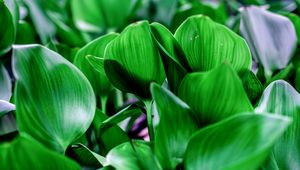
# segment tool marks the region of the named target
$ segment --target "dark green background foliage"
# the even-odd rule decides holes
[[[300,6],[300,0],[44,0],[0,0],[0,169],[7,170],[99,169],[104,170],[243,170],[300,170]]]

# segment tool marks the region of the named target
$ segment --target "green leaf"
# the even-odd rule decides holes
[[[2,36],[1,34],[0,41],[0,57],[11,49],[11,45],[14,43],[15,39],[16,29],[15,31],[14,20],[12,14],[11,15],[10,11],[3,1],[0,1],[0,9],[1,13],[0,18],[0,23],[1,27],[0,29]]]
[[[267,85],[274,81],[279,80],[289,80],[292,75],[294,74],[295,70],[293,63],[290,63],[289,65],[276,74],[272,77],[271,77],[269,81],[267,81]]]
[[[65,21],[61,21],[59,17],[55,16],[51,17],[51,18],[53,22],[57,28],[57,33],[58,39],[62,42],[70,45],[71,46],[80,47],[84,45],[86,43],[83,37],[80,32],[76,29],[74,27],[72,24],[65,23]]]
[[[81,168],[77,163],[66,157],[48,149],[37,141],[33,139],[33,138],[26,134],[22,134],[11,142],[0,143],[0,167],[4,169],[12,169],[17,170],[26,169],[30,169],[35,170],[33,169],[54,170],[52,169],[61,170],[67,169],[70,170],[80,170]]]
[[[283,133],[291,122],[287,117],[277,116],[269,114],[262,114],[246,113],[244,114],[237,115],[222,121],[207,127],[200,130],[192,137],[188,145],[184,161],[184,165],[185,169],[190,170],[198,169],[201,170],[205,170],[246,169],[258,169],[261,164],[267,157],[274,143]]]
[[[0,91],[0,100],[2,100],[9,101],[11,97],[12,93],[12,86],[10,77],[3,64],[0,63],[0,88],[1,86]]]
[[[67,155],[75,160],[81,164],[79,165],[85,166],[99,168],[106,164],[106,162],[105,158],[92,151],[82,144],[78,143],[79,144],[74,144],[68,147],[66,154]]]
[[[100,134],[104,132],[111,127],[112,127],[116,125],[122,121],[128,118],[141,115],[142,111],[137,105],[130,105],[128,106],[112,116],[103,121],[102,122],[100,125],[98,130]]]
[[[72,0],[71,3],[71,9],[73,17],[73,21],[80,30],[93,33],[98,33],[105,32],[109,29],[115,30],[126,24],[130,16],[133,11],[135,4],[140,0],[125,0],[121,1],[117,0],[109,0],[111,1],[103,0],[88,0],[90,1]]]
[[[151,35],[151,32],[149,24],[147,21],[141,21],[132,24],[123,30],[121,34],[110,43],[106,48],[104,65],[107,75],[112,84],[119,89],[125,92],[133,93],[137,95],[142,98],[150,98],[150,93],[149,88],[151,82],[156,82],[161,84],[165,78],[163,66],[158,50],[155,45]]]
[[[14,21],[13,20],[14,24],[14,27],[17,28],[18,22],[20,17],[19,16],[20,11],[19,13],[20,8],[19,10],[19,5],[17,1],[15,0],[4,0],[4,2],[8,8],[11,14]]]
[[[252,61],[250,51],[244,39],[239,36],[235,33],[226,27],[211,20],[209,17],[201,15],[195,15],[197,16],[192,16],[185,20],[177,30],[175,34],[175,37],[178,41],[182,47],[187,57],[188,62],[193,71],[207,71],[212,69],[220,65],[224,62],[230,63],[233,67],[241,76],[245,71],[250,70]]]
[[[263,92],[264,88],[260,81],[252,71],[249,71],[249,73],[247,77],[243,80],[243,84],[245,91],[246,92],[248,97],[252,104],[256,104],[257,101],[260,97]]]
[[[300,147],[299,149],[300,141],[300,122],[298,121],[300,118],[300,95],[291,85],[286,82],[282,80],[278,80],[271,83],[265,90],[261,98],[255,111],[258,112],[268,112],[273,113],[277,115],[282,115],[291,117],[294,120],[291,125],[281,138],[277,141],[273,149],[273,161],[275,161],[279,169],[298,169],[300,166]]]
[[[182,49],[177,41],[169,30],[162,25],[158,23],[152,23],[151,26],[151,30],[154,37],[154,39],[158,47],[163,63],[166,74],[168,80],[168,84],[172,92],[173,91],[176,95],[178,90],[178,89],[181,82],[183,78],[184,78],[188,71],[191,71],[191,68],[189,66],[184,53]]]
[[[29,9],[29,13],[36,31],[40,38],[42,43],[45,44],[52,38],[53,38],[56,32],[56,28],[54,23],[51,20],[45,11],[45,6],[43,5],[43,1],[33,0],[24,0],[24,2],[28,8]]]
[[[94,126],[97,139],[97,142],[99,146],[100,153],[101,155],[105,155],[113,148],[125,142],[127,142],[130,140],[126,133],[117,125],[116,124],[113,126],[107,126],[103,128],[102,122],[103,122],[108,119],[109,119],[109,117],[97,109],[96,112],[93,122],[93,126]]]
[[[15,44],[32,44],[36,42],[36,34],[34,30],[34,29],[31,24],[25,21],[21,20],[20,20],[17,27],[18,28],[17,30]]]
[[[107,155],[107,160],[108,164],[112,166],[118,170],[160,170],[162,169],[158,163],[150,147],[142,143],[138,142],[131,143],[127,142],[127,143],[122,144],[112,149]]]
[[[285,68],[288,64],[292,56],[295,49],[297,43],[297,39],[295,29],[292,22],[287,18],[283,16],[273,13],[269,12],[262,8],[252,6],[246,8],[242,11],[241,18],[240,31],[247,41],[249,45],[254,58],[258,62],[264,67],[265,75],[267,79],[271,77],[272,73],[276,70]]]
[[[178,163],[182,163],[183,158],[189,139],[192,135],[192,134],[198,130],[198,127],[196,121],[193,116],[192,112],[187,104],[186,104],[173,94],[169,91],[163,88],[156,84],[151,84],[151,92],[154,99],[156,103],[157,108],[159,117],[159,123],[156,128],[155,135],[154,147],[155,153],[163,168],[164,169],[175,169]]]
[[[80,49],[77,53],[74,59],[74,63],[85,75],[89,80],[96,94],[100,95],[100,96],[108,94],[110,89],[111,89],[111,85],[108,79],[105,74],[104,69],[105,68],[96,68],[95,64],[98,62],[103,65],[103,61],[105,49],[108,44],[114,39],[116,38],[118,34],[113,33],[111,34],[105,35],[98,38],[89,43]],[[88,57],[86,56],[91,56],[100,57],[98,58]],[[99,73],[100,70],[104,70],[100,72]],[[99,61],[94,61],[97,60]]]
[[[206,72],[200,72],[188,74],[184,79],[181,84],[179,90],[179,97],[189,105],[195,113],[197,120],[203,124],[199,125],[214,123],[228,117],[241,112],[253,111],[252,106],[244,90],[242,83],[237,74],[232,67],[226,64],[223,64],[210,71]]]
[[[90,125],[93,119],[96,107],[95,98],[92,88],[85,76],[73,65],[57,53],[39,45],[26,45],[22,46],[15,46],[13,53],[13,68],[14,74],[17,80],[15,91],[16,110],[18,125],[21,132],[26,132],[50,148],[62,152],[66,149],[69,144],[84,134],[87,129]]]

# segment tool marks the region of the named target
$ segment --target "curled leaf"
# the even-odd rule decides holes
[[[134,23],[125,28],[120,35],[111,42],[107,47],[105,53],[105,58],[104,65],[105,71],[109,79],[114,86],[123,91],[136,94],[142,98],[150,98],[150,92],[149,88],[151,82],[156,82],[162,84],[165,77],[163,66],[158,50],[154,44],[151,34],[149,23],[146,21],[139,21],[141,22]]]

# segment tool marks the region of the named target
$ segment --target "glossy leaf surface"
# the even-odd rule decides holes
[[[184,79],[181,84],[179,90],[179,97],[189,105],[195,113],[195,116],[199,122],[206,124],[216,122],[233,115],[241,112],[252,111],[254,110],[244,90],[242,83],[237,74],[228,64],[223,64],[218,67],[208,72],[200,72],[188,74]]]
[[[284,132],[290,123],[291,121],[289,118],[280,116],[275,116],[268,114],[261,114],[247,113],[243,114],[237,115],[207,127],[200,130],[192,137],[188,145],[184,161],[184,165],[185,169],[190,170],[198,169],[201,170],[214,170],[237,169],[243,169],[247,167],[246,169],[258,169],[263,162],[267,157],[272,148],[272,147],[275,142]]]
[[[77,163],[66,157],[48,149],[40,143],[28,135],[24,134],[9,142],[0,143],[0,167],[4,169],[12,169],[16,170],[29,169],[33,169],[54,170],[52,169],[63,170],[67,169],[74,170],[80,170],[81,168]]]
[[[300,95],[291,85],[286,82],[282,80],[278,80],[271,83],[265,90],[260,100],[256,109],[255,108],[256,112],[268,112],[280,115],[288,116],[292,118],[293,122],[285,133],[276,143],[273,149],[271,160],[273,161],[278,169],[297,169],[300,165],[300,151],[299,147],[300,143],[300,121],[299,123],[300,115]]]
[[[207,71],[212,69],[220,65],[224,62],[230,63],[233,67],[239,74],[243,74],[245,71],[250,70],[252,61],[250,51],[244,39],[226,27],[211,20],[209,17],[201,15],[196,15],[190,17],[184,21],[176,31],[175,33],[175,37],[178,41],[182,47],[186,55],[189,64],[193,71]]]
[[[124,92],[128,92],[136,94],[142,98],[146,98],[150,97],[150,93],[149,88],[151,82],[156,82],[160,84],[162,83],[165,77],[163,66],[158,50],[154,44],[151,34],[149,23],[146,21],[139,21],[141,22],[134,23],[125,28],[120,35],[111,42],[106,48],[104,65],[106,74],[113,85]]]
[[[55,150],[63,152],[69,144],[81,136],[87,129],[90,125],[93,119],[95,110],[95,97],[91,86],[85,76],[73,65],[57,53],[39,45],[29,45],[25,46],[15,46],[13,54],[13,70],[17,80],[15,95],[17,119],[20,131],[28,133],[42,143]]]
[[[145,144],[137,142],[131,143],[127,142],[116,147],[111,150],[106,157],[107,159],[108,164],[112,166],[118,170],[160,170],[162,169],[158,163],[150,147]]]

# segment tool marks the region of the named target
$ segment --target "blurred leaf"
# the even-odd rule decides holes
[[[17,81],[15,91],[16,110],[18,125],[21,132],[26,132],[50,148],[63,153],[69,144],[81,136],[87,129],[90,125],[94,116],[96,106],[94,93],[91,86],[88,81],[78,69],[58,54],[40,45],[25,45],[23,46],[15,46],[13,54],[13,70]]]
[[[45,13],[45,8],[43,5],[43,1],[35,0],[24,0],[24,3],[28,6],[29,10],[29,13],[34,25],[36,31],[40,38],[42,43],[45,44],[54,36],[56,32],[56,28],[54,24],[48,16],[46,12]],[[50,3],[50,1],[47,2]]]
[[[99,168],[106,164],[106,162],[105,158],[92,151],[82,144],[78,143],[79,144],[74,144],[68,147],[68,148],[66,151],[66,155],[67,155],[77,161],[80,165],[85,166]]]
[[[180,0],[158,0],[154,1],[156,8],[156,12],[154,18],[155,21],[161,22],[167,25],[170,25],[177,8],[178,2]]]
[[[125,143],[120,145],[112,149],[107,155],[107,160],[108,164],[112,166],[118,170],[160,170],[162,169],[159,164],[150,147],[144,144],[136,142],[132,143],[127,142]]]
[[[14,26],[16,29],[18,24],[19,18],[19,8],[17,0],[4,0],[5,5],[7,6],[12,16],[14,24]]]
[[[10,12],[10,11],[3,1],[0,1],[0,9],[1,13],[0,18],[0,23],[1,27],[0,29],[1,33],[0,40],[0,57],[11,49],[11,45],[14,43],[15,39],[16,29],[14,25],[14,20],[12,15]]]
[[[32,138],[26,134],[22,134],[11,142],[0,143],[0,167],[4,169],[18,170],[25,169],[30,169],[35,170],[33,169],[54,170],[52,169],[61,170],[66,170],[64,169],[73,170],[80,170],[80,166],[77,163],[66,157],[48,149],[37,141]]]
[[[197,131],[198,127],[196,121],[193,116],[192,112],[188,105],[187,105],[177,97],[169,91],[163,88],[156,84],[151,84],[151,92],[156,104],[158,110],[159,118],[159,123],[156,129],[155,136],[154,149],[159,161],[164,169],[175,169],[178,163],[182,163],[184,154],[189,140],[193,133]]]
[[[247,113],[237,115],[217,123],[200,130],[192,137],[188,145],[184,161],[184,167],[188,170],[195,170],[193,169],[206,170],[245,169],[258,169],[261,164],[267,157],[275,141],[281,136],[288,126],[291,120],[286,117],[276,116],[269,114],[261,114]]]
[[[255,111],[258,112],[268,112],[273,113],[278,115],[282,115],[292,117],[293,121],[291,125],[281,138],[278,139],[273,149],[273,154],[272,152],[273,157],[273,161],[276,162],[276,166],[280,169],[298,169],[300,166],[300,147],[299,149],[300,141],[300,122],[298,121],[300,118],[300,95],[291,85],[286,82],[282,80],[278,80],[271,83],[265,90],[261,98]],[[276,132],[274,130],[272,133]]]
[[[168,81],[168,84],[172,92],[173,91],[176,95],[178,90],[178,89],[181,82],[184,77],[187,73],[187,71],[191,71],[191,68],[189,66],[184,53],[182,49],[177,41],[169,30],[160,24],[158,23],[152,23],[151,26],[151,30],[156,42],[158,46],[159,51],[163,61],[164,67]]]
[[[100,128],[102,124],[105,120],[109,119],[109,117],[97,109],[96,112],[93,122],[93,126],[94,126],[97,139],[97,142],[99,146],[100,154],[104,156],[113,148],[125,142],[127,142],[130,140],[126,133],[117,125],[111,126],[106,129],[100,129]]]
[[[226,15],[225,10],[222,10],[222,6],[225,4],[220,3],[218,8],[215,8],[205,3],[196,1],[192,3],[187,3],[179,8],[176,13],[172,21],[172,27],[171,27],[173,31],[177,31],[176,30],[181,24],[183,22],[189,17],[193,15],[197,15],[201,14],[205,15],[209,17],[213,20],[219,23],[224,24],[225,24],[227,17],[227,13]]]
[[[32,44],[36,42],[35,38],[36,36],[36,34],[33,27],[28,22],[21,20],[20,20],[17,27],[18,28],[17,31],[15,44]]]
[[[226,27],[212,21],[209,17],[201,15],[198,15],[187,18],[177,30],[175,34],[175,37],[181,45],[187,57],[188,62],[193,71],[207,71],[212,69],[218,66],[224,62],[230,63],[237,72],[241,75],[248,70],[250,70],[252,61],[250,51],[244,39],[239,36],[235,33]]]
[[[289,18],[292,22],[296,31],[298,42],[298,46],[300,43],[300,17],[297,15],[293,13],[285,13],[284,15]]]
[[[64,21],[60,21],[59,18],[55,17],[52,17],[52,20],[55,25],[57,28],[57,35],[60,41],[64,43],[68,44],[71,46],[80,47],[84,45],[85,43],[85,39],[84,41],[83,37],[80,32],[73,27],[71,26],[73,25],[67,25]]]
[[[105,59],[104,63],[105,71],[111,83],[116,87],[124,92],[134,93],[135,94],[142,98],[150,98],[150,93],[149,88],[151,82],[156,82],[161,84],[165,78],[162,61],[161,61],[158,49],[156,47],[152,38],[149,23],[146,21],[141,21],[132,24],[125,28],[120,35],[116,38],[107,46],[105,54]]]
[[[244,90],[242,83],[237,74],[232,68],[232,67],[226,64],[223,64],[210,71],[206,72],[200,72],[188,74],[184,79],[181,84],[179,90],[179,97],[188,104],[195,113],[194,115],[197,119],[201,126],[219,121],[241,112],[253,111],[253,108]]]
[[[0,91],[0,100],[2,100],[9,101],[11,97],[12,93],[12,86],[10,77],[8,73],[3,64],[0,63],[0,88],[1,86]]]
[[[121,0],[123,1],[115,0],[91,0],[87,1],[75,0],[71,0],[71,9],[73,17],[73,21],[80,30],[93,33],[103,33],[110,29],[115,30],[125,25],[128,21],[129,17],[133,11],[135,5],[140,0]]]
[[[74,64],[84,73],[91,83],[97,95],[106,95],[108,94],[110,89],[111,89],[111,85],[108,79],[105,74],[104,68],[100,69],[104,72],[99,72],[100,68],[96,68],[95,64],[97,63],[99,64],[103,63],[104,54],[106,46],[114,39],[116,38],[118,34],[112,33],[114,34],[110,34],[102,36],[94,40],[83,47],[78,51],[76,55],[74,60]],[[101,59],[95,58],[91,56],[99,57]],[[93,61],[97,59],[99,61]],[[89,56],[91,57],[86,57]]]
[[[240,30],[242,34],[246,39],[251,49],[254,59],[258,62],[263,65],[266,78],[269,79],[274,71],[278,69],[282,69],[287,66],[292,56],[296,46],[297,40],[296,33],[293,25],[291,21],[287,18],[274,13],[269,12],[265,9],[253,6],[251,6],[246,8],[242,11],[241,18]]]

